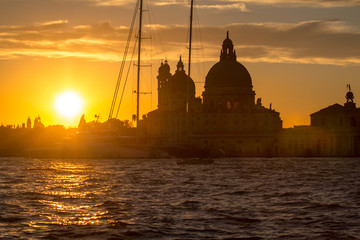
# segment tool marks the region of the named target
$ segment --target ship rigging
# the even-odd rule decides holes
[[[130,26],[126,44],[122,59],[120,68],[114,92],[110,109],[108,119],[117,118],[119,114],[121,105],[123,101],[126,84],[129,76],[130,68],[126,69],[125,66],[128,60],[128,55],[132,54],[130,62],[132,62],[134,54],[137,48],[137,64],[135,64],[137,69],[136,72],[136,89],[132,92],[136,94],[136,113],[132,117],[135,122],[136,120],[136,126],[138,129],[140,117],[140,94],[151,94],[151,92],[141,92],[141,83],[140,81],[141,77],[141,73],[140,68],[146,65],[141,63],[142,53],[142,40],[144,39],[143,32],[143,0],[138,0],[136,3],[132,19]],[[190,18],[188,50],[188,75],[190,78],[191,71],[192,49],[193,27],[193,22],[194,2],[195,1],[191,0],[190,5]],[[130,46],[133,39],[133,35],[136,25],[137,16],[138,18],[138,30],[136,38],[136,44],[130,53]],[[120,93],[120,86],[123,85],[122,91]],[[189,98],[187,97],[187,103]]]

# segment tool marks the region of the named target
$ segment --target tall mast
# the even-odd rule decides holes
[[[138,57],[137,82],[137,105],[136,122],[136,126],[138,130],[139,128],[139,109],[140,91],[140,68],[141,60],[140,62],[141,54],[141,47],[142,29],[142,22],[143,4],[143,0],[140,0],[140,6],[139,13],[140,11],[139,20],[139,24],[138,45]]]
[[[189,52],[188,69],[188,75],[190,79],[191,69],[191,57],[192,39],[192,31],[193,13],[193,0],[191,0],[191,4],[190,19],[189,39]],[[186,112],[190,111],[189,110],[189,84],[187,81],[186,89],[187,87],[186,100]]]
[[[192,40],[192,30],[193,14],[193,0],[191,0],[191,4],[190,19],[190,25],[189,42],[189,53],[188,70],[188,75],[190,78],[191,62],[191,56]]]
[[[109,119],[113,118],[114,109],[116,105],[118,94],[119,89],[121,82],[122,77],[126,62],[127,55],[129,48],[133,30],[139,6],[139,0],[136,3],[133,15],[127,40],[126,46],[124,51],[123,58],[121,64],[115,89],[111,106],[108,118]],[[117,118],[121,104],[123,95],[122,93],[115,118]],[[125,83],[123,88],[123,92],[124,91],[126,84],[127,77],[126,76]]]

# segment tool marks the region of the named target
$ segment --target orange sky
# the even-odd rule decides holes
[[[249,71],[252,77],[256,97],[261,97],[265,106],[271,104],[279,112],[285,127],[304,124],[309,124],[309,114],[332,104],[345,102],[346,84],[350,83],[355,95],[355,103],[360,95],[360,33],[359,18],[360,1],[350,0],[337,2],[324,0],[288,1],[279,0],[257,1],[246,0],[241,2],[213,0],[196,3],[195,40],[194,63],[192,69],[192,77],[197,83],[197,96],[202,94],[204,81],[207,71],[218,61],[221,45],[229,29],[239,60]],[[78,1],[52,0],[10,1],[0,1],[0,71],[1,75],[0,100],[0,124],[22,124],[29,116],[33,119],[39,114],[45,125],[62,124],[69,126],[76,126],[80,118],[81,112],[72,119],[64,119],[55,111],[54,102],[57,95],[66,90],[72,90],[78,93],[84,100],[85,105],[83,111],[87,121],[94,120],[94,114],[101,114],[101,122],[107,119],[124,47],[134,6],[134,1],[102,1],[90,0]],[[167,59],[173,73],[180,54],[187,66],[187,52],[186,45],[188,22],[188,6],[182,1],[159,1],[144,4],[150,11],[144,16],[145,26],[145,35],[152,36],[152,40],[146,40],[144,57],[153,59],[143,63],[151,63],[153,67],[143,70],[142,91],[154,93],[142,96],[141,115],[155,108],[157,104],[156,79],[157,70],[162,60]],[[130,119],[135,112],[135,98],[131,92],[134,88],[134,73],[130,72],[128,86],[119,118]]]

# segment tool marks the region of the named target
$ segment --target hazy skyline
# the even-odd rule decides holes
[[[309,114],[335,103],[344,104],[347,83],[352,85],[356,103],[360,93],[360,17],[358,13],[360,9],[360,0],[333,1],[321,0],[284,1],[280,0],[235,1],[215,0],[213,1],[196,1],[196,20],[195,41],[200,50],[195,50],[192,76],[197,84],[196,95],[201,96],[206,74],[212,65],[218,61],[221,45],[228,30],[234,43],[238,59],[250,72],[257,97],[262,97],[264,105],[271,104],[279,112],[285,127],[304,124],[309,124]],[[101,114],[103,121],[107,118],[134,7],[136,1],[58,0],[0,0],[0,68],[1,76],[0,99],[1,107],[0,124],[19,124],[26,121],[28,116],[34,117],[40,115],[45,125],[54,124],[76,125],[84,112],[87,120],[93,120],[94,114]],[[187,33],[189,17],[189,1],[146,1],[145,3],[147,10],[144,17],[146,28],[153,36],[153,41],[147,47],[152,49],[152,72],[146,74],[153,83],[144,83],[143,90],[153,92],[152,101],[149,96],[142,96],[146,104],[141,107],[141,115],[157,107],[156,74],[161,61],[167,58],[173,73],[180,54],[187,66]],[[56,96],[67,90],[77,92],[84,100],[84,110],[72,119],[65,119],[57,114],[54,105]],[[129,82],[129,92],[125,97],[123,111],[119,114],[120,119],[130,119],[135,110],[131,94],[132,81]]]

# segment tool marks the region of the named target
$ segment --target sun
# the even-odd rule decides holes
[[[82,112],[83,108],[83,101],[81,97],[76,92],[72,91],[65,91],[57,96],[55,102],[55,107],[58,113],[62,116],[66,118],[72,118],[76,116]]]

